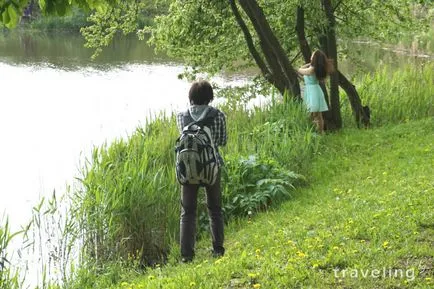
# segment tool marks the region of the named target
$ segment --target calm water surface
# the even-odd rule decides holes
[[[125,137],[132,133],[136,127],[145,123],[146,119],[162,111],[169,112],[184,108],[187,104],[188,82],[177,78],[183,70],[183,66],[164,57],[156,56],[146,43],[133,38],[116,40],[95,62],[90,60],[92,51],[83,47],[84,42],[80,35],[10,33],[0,37],[0,130],[1,134],[0,151],[0,173],[2,180],[0,187],[0,217],[4,211],[14,226],[20,226],[29,220],[31,209],[42,196],[49,196],[55,189],[58,193],[65,190],[67,184],[71,184],[74,177],[79,175],[80,165],[93,147],[120,137]],[[235,83],[242,81],[238,78],[230,79],[215,78],[216,82]]]

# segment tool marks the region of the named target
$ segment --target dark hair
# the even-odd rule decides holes
[[[326,78],[329,74],[333,72],[333,67],[332,60],[327,58],[326,54],[322,51],[321,50],[317,50],[312,54],[311,64],[314,68],[315,75],[317,79],[322,80]]]
[[[204,80],[200,80],[202,81],[197,81],[193,83],[189,91],[189,96],[190,104],[201,105],[206,104],[206,105],[210,103],[213,100],[214,96],[212,87],[209,82],[208,82]]]

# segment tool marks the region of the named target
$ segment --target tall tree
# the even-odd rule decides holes
[[[230,0],[231,8],[238,24],[243,32],[251,54],[260,68],[265,78],[271,83],[284,95],[288,90],[296,97],[300,95],[300,88],[296,72],[290,62],[286,53],[283,49],[279,41],[273,32],[262,10],[256,1],[242,0],[239,1],[240,5],[250,20],[259,39],[260,45],[265,62],[257,51],[253,44],[251,35],[240,13],[234,0]]]

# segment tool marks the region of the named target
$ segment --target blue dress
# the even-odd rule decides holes
[[[314,74],[310,75],[304,75],[305,88],[304,95],[304,101],[306,105],[309,112],[320,112],[327,111],[328,107],[323,92],[315,75]]]

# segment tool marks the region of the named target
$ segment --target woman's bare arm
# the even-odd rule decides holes
[[[303,75],[310,75],[314,73],[314,68],[308,64],[310,66],[305,65],[298,69],[298,73],[302,74]]]

